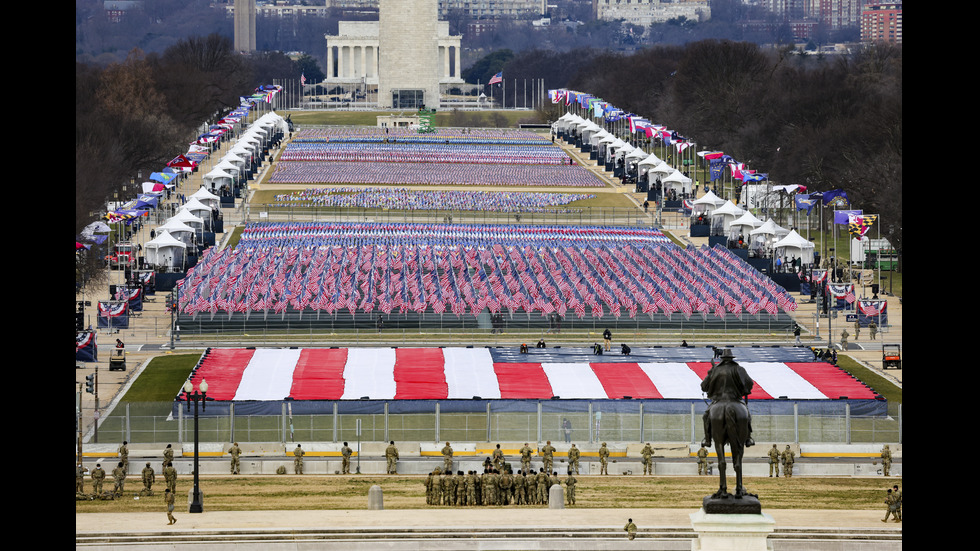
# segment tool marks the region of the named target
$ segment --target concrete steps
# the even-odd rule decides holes
[[[340,549],[352,551],[363,549],[607,549],[637,548],[665,550],[688,550],[696,536],[691,528],[664,527],[639,530],[636,541],[629,542],[621,528],[530,527],[510,528],[461,527],[376,528],[372,527],[349,528],[199,530],[176,532],[168,530],[125,533],[76,533],[76,548],[98,549],[125,546],[129,549],[180,547],[190,546],[207,549]],[[879,529],[859,528],[778,528],[769,538],[776,550],[796,550],[849,549],[862,550],[893,549],[903,541],[900,525],[888,524]]]

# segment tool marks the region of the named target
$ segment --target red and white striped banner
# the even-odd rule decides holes
[[[212,349],[203,361],[192,380],[208,379],[210,396],[218,400],[243,400],[275,401],[290,397],[296,400],[354,400],[364,398],[384,400],[472,399],[475,395],[485,399],[548,399],[555,395],[565,399],[617,399],[627,396],[637,399],[703,399],[700,385],[711,365],[705,362],[627,363],[534,363],[496,362],[487,348],[352,348],[347,349]],[[793,400],[832,399],[844,396],[854,399],[875,399],[875,393],[836,367],[826,363],[740,362],[756,383],[750,399],[770,399],[784,396]]]

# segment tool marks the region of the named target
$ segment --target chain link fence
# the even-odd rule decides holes
[[[392,413],[387,411],[394,402],[383,402],[381,413],[342,413],[334,402],[334,414],[290,415],[285,403],[279,415],[236,415],[233,408],[227,415],[199,417],[199,439],[203,442],[339,442],[348,441],[377,442],[397,441],[406,442],[543,442],[549,440],[556,442],[699,442],[703,435],[703,404],[689,403],[687,413],[655,413],[653,402],[635,401],[627,405],[619,404],[611,412],[599,402],[540,401],[500,407],[491,401],[473,400],[469,411],[443,412],[439,402],[423,402],[413,405],[413,412]],[[800,414],[794,403],[792,415],[752,415],[753,439],[763,442],[832,443],[902,443],[902,404],[890,405],[887,416],[851,416],[849,403],[841,402],[833,414]],[[182,404],[171,412],[172,403],[128,404],[103,420],[98,429],[98,442],[156,443],[160,442],[193,443],[193,408],[189,413]],[[563,427],[566,420],[571,427],[567,436]],[[360,438],[355,430],[359,420],[361,425]]]

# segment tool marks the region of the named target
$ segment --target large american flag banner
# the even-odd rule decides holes
[[[618,399],[628,396],[637,399],[703,399],[700,384],[712,365],[707,361],[628,362],[628,358],[611,357],[605,361],[577,358],[570,361],[547,361],[547,355],[500,356],[487,348],[446,348],[231,349],[209,349],[192,379],[195,384],[207,378],[210,398],[227,401],[275,401],[291,398],[295,400],[397,400],[470,399],[476,396],[486,399],[548,399],[556,395],[562,399]],[[826,400],[846,396],[852,399],[875,399],[876,393],[834,366],[820,362],[740,361],[756,384],[750,399],[765,400],[784,396],[794,400]]]

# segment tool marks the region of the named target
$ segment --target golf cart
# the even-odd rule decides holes
[[[882,368],[887,369],[890,367],[901,369],[902,367],[901,354],[901,344],[882,344]]]
[[[110,353],[109,364],[109,370],[111,371],[118,370],[125,371],[126,367],[125,348],[113,348]]]

